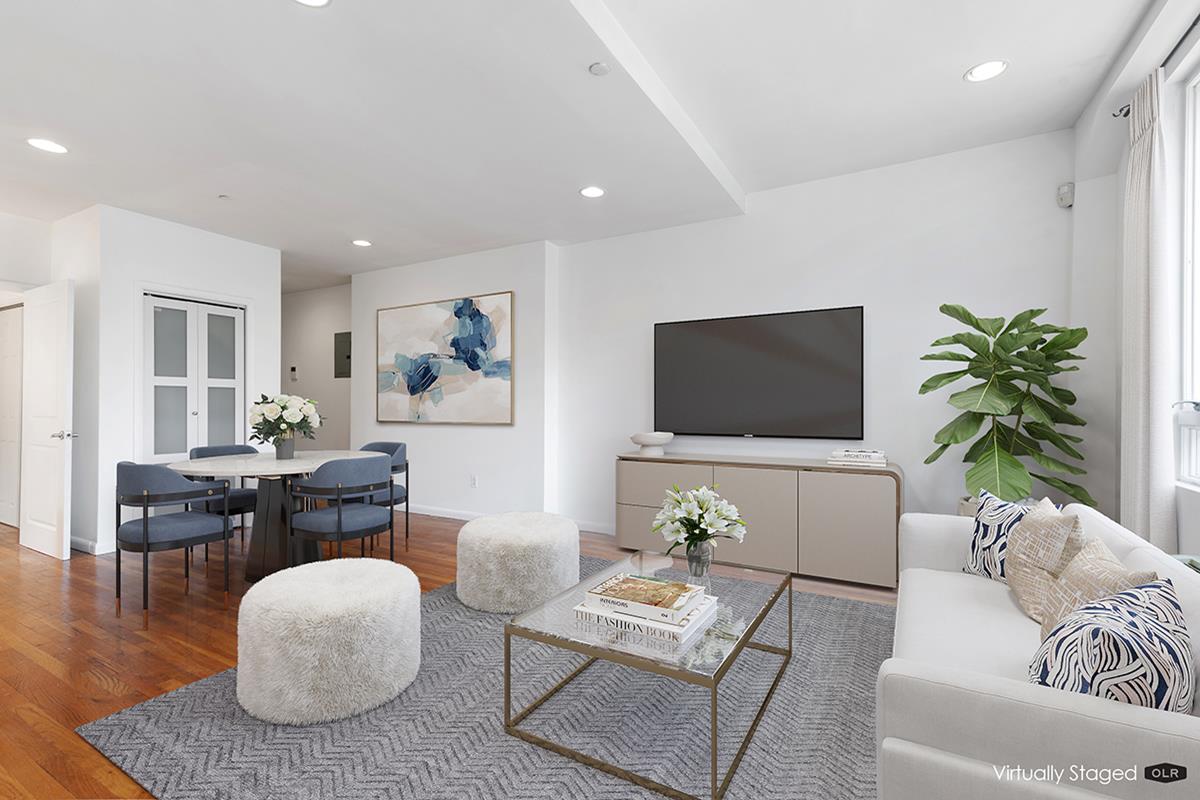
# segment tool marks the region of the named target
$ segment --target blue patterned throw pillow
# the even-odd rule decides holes
[[[975,517],[974,529],[967,561],[962,571],[1006,583],[1004,564],[1008,536],[1025,515],[1035,507],[1002,500],[982,489],[979,495],[979,504]]]
[[[1182,609],[1171,581],[1164,578],[1085,604],[1062,620],[1048,635],[1031,663],[1029,682],[1161,710],[1189,713],[1193,703],[1195,687],[1189,637]]]

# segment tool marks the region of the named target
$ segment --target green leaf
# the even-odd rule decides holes
[[[1064,353],[1076,347],[1088,337],[1088,329],[1080,327],[1066,329],[1053,336],[1040,350],[1048,355],[1055,353]]]
[[[991,337],[995,337],[1003,329],[1005,322],[1004,318],[979,318],[963,306],[956,304],[944,304],[939,307],[940,312],[965,324]]]
[[[956,341],[952,335],[942,337],[932,342],[930,346],[932,347],[945,346],[951,345],[956,343]]]
[[[1032,486],[1030,474],[1023,464],[1001,447],[998,441],[993,440],[966,474],[966,486],[969,494],[977,495],[982,488],[1003,500],[1014,501],[1029,496]]]
[[[992,428],[988,428],[987,432],[972,444],[964,454],[963,459],[963,463],[975,463],[986,449],[992,442],[994,435]]]
[[[1014,331],[1024,330],[1031,322],[1047,310],[1043,308],[1039,309],[1036,308],[1023,311],[1014,316],[1005,328],[1003,333]]]
[[[1022,393],[1020,389],[1012,384],[993,377],[987,381],[951,395],[947,400],[950,404],[962,410],[997,415],[1007,415],[1020,400]]]
[[[942,444],[924,459],[924,464],[932,464],[947,450],[950,445],[948,444]]]
[[[922,384],[919,390],[919,394],[925,394],[940,388],[959,379],[968,374],[968,370],[960,370],[958,371],[946,372],[933,375]]]
[[[1049,425],[1052,421],[1049,416],[1038,404],[1033,396],[1030,395],[1025,397],[1021,407],[1022,414],[1037,422]]]
[[[1008,332],[1000,335],[995,341],[995,348],[1009,354],[1015,354],[1019,351],[1038,341],[1043,337],[1037,332]]]
[[[1085,420],[1072,412],[1061,407],[1055,403],[1033,394],[1034,401],[1047,413],[1053,423],[1079,426],[1083,426],[1087,424]]]
[[[978,432],[985,418],[983,414],[968,411],[961,414],[937,432],[934,437],[935,443],[950,445],[965,442]]]
[[[991,357],[991,348],[989,340],[985,337],[978,334],[967,332],[962,332],[954,335],[953,338],[956,343],[964,345],[979,355],[985,357]]]
[[[1084,455],[1073,446],[1072,442],[1080,442],[1081,438],[1062,433],[1049,426],[1039,423],[1026,421],[1023,426],[1026,432],[1035,439],[1048,442],[1064,453],[1074,458],[1082,460]]]
[[[1030,457],[1041,466],[1054,471],[1068,473],[1074,475],[1081,475],[1086,474],[1086,470],[1054,458],[1043,453],[1030,453]]]
[[[1052,387],[1050,391],[1052,397],[1061,403],[1067,405],[1073,405],[1077,402],[1077,398],[1075,394],[1069,390],[1057,387]]]
[[[968,362],[972,360],[971,356],[967,354],[955,351],[943,351],[945,352],[930,353],[921,356],[921,360],[930,361],[935,361],[939,360],[948,361],[957,361]]]
[[[1090,495],[1086,489],[1081,486],[1054,477],[1035,474],[1032,476],[1046,484],[1058,490],[1080,502],[1093,507],[1097,505],[1095,499]]]

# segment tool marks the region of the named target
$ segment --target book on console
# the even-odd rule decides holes
[[[599,610],[619,612],[647,619],[679,625],[704,597],[704,588],[683,582],[639,575],[620,573],[591,588],[586,592],[583,605]]]
[[[705,595],[679,625],[651,620],[615,611],[608,611],[588,606],[582,603],[574,607],[577,621],[586,625],[615,630],[680,644],[688,641],[707,628],[716,616],[717,598]]]

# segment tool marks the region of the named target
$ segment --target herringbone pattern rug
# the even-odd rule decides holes
[[[229,670],[78,728],[77,732],[156,797],[167,799],[377,798],[619,800],[661,796],[503,733],[502,718],[503,615],[484,614],[462,606],[449,585],[422,596],[422,666],[417,680],[396,700],[353,719],[304,728],[269,725],[249,717],[235,702],[235,670]],[[874,798],[874,684],[879,664],[890,655],[894,615],[892,607],[795,592],[795,654],[726,796],[759,800]],[[708,795],[708,691],[600,661],[522,723],[527,729],[699,796]],[[719,704],[721,769],[725,770],[773,676],[779,657],[747,649],[721,684]],[[581,658],[534,643],[513,639],[514,709],[520,708],[565,675]],[[758,640],[783,642],[787,608],[782,602],[757,635]],[[586,575],[604,564],[586,557],[580,563]]]

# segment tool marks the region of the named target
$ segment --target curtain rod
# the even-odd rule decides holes
[[[1200,23],[1200,16],[1197,16],[1192,22],[1172,48],[1160,64],[1158,68],[1165,68]],[[1111,114],[1112,118],[1127,118],[1131,111],[1131,104],[1127,103]]]

